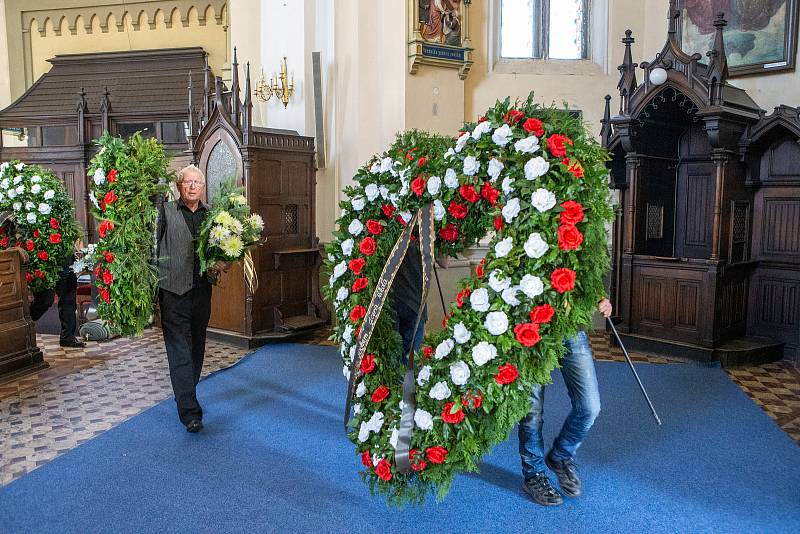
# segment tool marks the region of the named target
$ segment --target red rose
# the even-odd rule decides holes
[[[361,319],[366,315],[366,308],[361,305],[357,305],[351,310],[350,317],[351,321],[355,323]]]
[[[59,221],[56,219],[51,217],[50,221],[49,222],[51,228],[54,229],[58,229],[59,227]]]
[[[566,155],[566,144],[573,145],[573,141],[566,136],[562,134],[554,134],[547,138],[547,145],[551,153],[555,157],[562,157]]]
[[[422,175],[418,175],[411,183],[411,188],[414,193],[418,196],[422,195],[425,189],[425,180]]]
[[[376,250],[376,243],[373,237],[366,237],[359,243],[359,249],[361,253],[367,256],[370,256],[374,254]]]
[[[445,404],[442,414],[442,420],[447,423],[454,424],[460,423],[464,418],[464,414],[463,409],[459,407],[457,411],[451,413],[456,403],[450,402]]]
[[[406,222],[401,215],[398,215],[396,219],[402,226],[405,226],[407,224]]]
[[[576,226],[570,224],[568,225],[561,225],[558,230],[558,236],[559,248],[562,250],[577,250],[583,241],[583,234],[578,230]]]
[[[513,364],[508,363],[503,365],[498,368],[498,374],[494,376],[496,382],[501,385],[509,384],[513,382],[518,378],[519,374],[516,368]]]
[[[448,212],[455,218],[460,220],[465,218],[468,212],[467,206],[459,203],[454,200],[450,204],[448,208]]]
[[[462,405],[466,407],[470,407],[477,409],[481,407],[483,398],[480,393],[474,395],[471,391],[462,398]]]
[[[524,112],[512,109],[504,114],[504,118],[505,122],[512,125],[518,122],[524,118]]]
[[[427,466],[427,462],[421,459],[411,464],[411,466],[414,471],[419,472],[423,471]]]
[[[364,374],[368,374],[375,370],[376,364],[375,356],[371,354],[366,354],[362,359],[360,363],[360,371]]]
[[[53,244],[57,244],[61,242],[61,235],[58,233],[54,233],[49,236],[49,242]]]
[[[1,238],[0,241],[0,246],[4,247],[2,248],[7,248],[8,244],[8,236]]]
[[[109,184],[110,183],[115,183],[117,179],[117,170],[115,169],[111,169],[108,174],[107,176]]]
[[[369,451],[367,450],[362,453],[361,458],[362,464],[366,467],[372,467],[372,462]]]
[[[563,157],[561,163],[564,165],[568,167],[570,166],[570,159],[567,157]]]
[[[460,195],[466,200],[471,203],[475,203],[481,198],[475,189],[474,186],[465,184],[460,187],[459,190]]]
[[[358,338],[360,336],[361,328],[360,326],[355,329],[355,337]]]
[[[384,204],[381,208],[383,213],[387,218],[391,218],[393,213],[395,210],[394,206],[388,204]]]
[[[377,476],[383,480],[388,481],[392,479],[391,464],[385,459],[381,459],[378,463],[375,470]]]
[[[478,266],[476,268],[476,275],[480,278],[484,277],[484,269],[485,259],[482,259]]]
[[[33,277],[30,272],[26,272],[25,274],[26,282],[28,283],[32,282],[34,278]]]
[[[457,240],[459,233],[457,228],[451,223],[446,226],[439,231],[439,235],[443,239],[448,242],[454,242]]]
[[[114,257],[112,253],[108,251],[104,251],[102,254],[106,262],[111,263],[113,263],[114,259]]]
[[[574,164],[570,165],[568,170],[577,178],[583,178],[584,176],[584,170],[582,166],[577,160]]]
[[[105,269],[103,273],[102,278],[104,284],[109,285],[113,282],[114,278],[112,274],[109,270]]]
[[[500,192],[492,186],[490,182],[485,182],[481,188],[481,195],[485,200],[489,202],[493,208],[496,204],[498,197],[499,199]]]
[[[98,231],[101,238],[106,237],[107,233],[114,229],[114,223],[109,220],[103,220],[100,225]]]
[[[356,279],[352,285],[352,292],[355,293],[360,292],[368,286],[368,278],[364,277]]]
[[[560,222],[562,225],[571,224],[576,224],[583,221],[584,215],[583,207],[580,203],[570,200],[562,203],[561,206],[565,210],[560,213]]]
[[[431,463],[436,464],[442,464],[445,460],[448,453],[447,449],[440,446],[435,446],[433,447],[429,447],[426,451],[426,456]]]
[[[470,290],[469,288],[465,288],[465,289],[458,293],[456,299],[458,307],[461,308],[462,307],[464,303],[464,299],[468,298],[470,294]]]
[[[31,240],[27,240],[25,244],[25,247],[27,251],[33,251],[35,247],[35,243]]]
[[[106,304],[110,303],[110,294],[107,288],[103,288],[102,290],[101,288],[100,295],[101,297]]]
[[[554,315],[555,311],[551,305],[547,304],[543,304],[534,308],[530,313],[531,322],[540,324],[549,323]]]
[[[544,136],[543,124],[541,120],[534,118],[528,118],[523,125],[523,129],[528,132],[533,134],[538,137]]]
[[[478,123],[481,123],[487,121],[487,118],[484,116],[480,116],[478,120]]]
[[[433,348],[428,346],[423,348],[423,360],[425,359],[429,359],[432,355],[434,351]]]
[[[109,190],[106,194],[103,200],[107,206],[108,205],[114,203],[118,198],[118,197],[114,192],[113,190]]]
[[[34,276],[37,278],[43,279],[45,276],[45,272],[38,269],[37,268],[34,272]]]
[[[419,167],[421,167],[426,163],[427,159],[426,157],[423,157],[418,160],[417,165]]]
[[[94,271],[95,278],[99,278],[100,276],[100,271],[102,267],[103,266],[99,263],[95,266]]]
[[[382,224],[378,221],[373,219],[369,219],[366,224],[368,232],[374,235],[378,235],[382,233],[383,228]]]
[[[573,289],[575,284],[576,274],[573,270],[566,268],[560,268],[553,271],[551,275],[551,286],[559,293],[564,293]]]
[[[499,215],[494,217],[494,227],[496,231],[501,231],[504,226],[503,216]]]
[[[365,265],[366,261],[364,258],[356,258],[348,262],[348,266],[353,273],[358,276]]]
[[[406,159],[410,161],[414,159],[414,157],[413,152],[419,149],[417,148],[419,147],[414,147],[406,153]]]
[[[379,403],[386,399],[389,396],[390,392],[389,388],[384,385],[380,385],[373,392],[371,398],[373,403]]]
[[[39,259],[43,261],[47,261],[49,258],[49,254],[44,250],[40,251],[39,251],[38,255],[37,255]]]
[[[41,235],[40,231],[37,229],[36,228],[33,232],[33,237],[35,238],[39,238]]]
[[[539,324],[535,323],[524,323],[516,326],[514,330],[517,341],[522,345],[526,347],[531,347],[537,344],[541,339],[539,332]]]

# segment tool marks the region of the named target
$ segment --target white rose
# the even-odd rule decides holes
[[[450,374],[451,379],[454,384],[460,386],[466,384],[470,376],[470,371],[469,367],[466,363],[462,361],[458,361],[458,362],[451,364],[449,368]]]
[[[28,210],[30,210],[36,206],[36,204],[30,201],[27,201],[25,204],[25,208]]]
[[[390,444],[396,450],[397,446],[399,438],[399,430],[396,426],[391,429],[390,440],[389,438]]]
[[[431,372],[431,367],[428,365],[424,365],[419,371],[417,377],[417,383],[419,386],[423,386],[427,383],[430,378]]]
[[[354,241],[351,237],[341,243],[341,247],[342,251],[345,256],[350,256],[352,252],[354,245]]]
[[[446,186],[451,189],[455,189],[459,187],[459,181],[456,173],[451,167],[446,170],[444,182]]]
[[[340,302],[346,299],[349,295],[349,291],[346,287],[342,287],[338,289],[335,301]]]
[[[399,192],[400,197],[401,196],[406,196],[410,193],[410,189],[409,184],[407,180],[402,180],[401,183],[401,188]]]
[[[366,392],[366,386],[365,384],[362,380],[358,385],[355,393],[358,398],[359,398],[363,397]]]
[[[440,190],[442,181],[440,177],[436,176],[431,176],[427,182],[427,188],[428,192],[432,197],[438,194]]]
[[[514,147],[517,152],[526,153],[533,153],[539,150],[539,139],[535,136],[531,136],[524,139],[521,139],[514,143]]]
[[[500,293],[507,288],[511,286],[511,282],[510,278],[504,276],[501,271],[497,270],[493,270],[490,274],[489,279],[489,285],[495,292]]]
[[[533,298],[543,293],[544,287],[542,280],[538,277],[534,275],[527,274],[522,277],[519,286],[523,293],[530,298]]]
[[[45,203],[40,203],[38,206],[38,210],[41,214],[46,215],[50,214],[51,212],[51,207],[49,204]]]
[[[494,181],[498,178],[504,167],[503,163],[496,158],[492,158],[489,163],[487,172],[490,177]]]
[[[362,407],[360,403],[358,403],[353,405],[353,413],[356,415],[360,414]]]
[[[19,211],[22,209],[22,205],[21,202],[15,202],[14,201],[13,206],[14,211]]]
[[[17,171],[22,171],[25,167],[26,166],[24,163],[20,162],[14,166]]]
[[[365,193],[367,197],[368,201],[372,202],[378,197],[379,193],[379,189],[377,184],[368,184],[365,188]]]
[[[380,161],[375,161],[370,168],[370,172],[373,174],[377,174],[381,172],[380,169],[381,166]]]
[[[540,156],[531,159],[525,164],[524,169],[526,180],[533,180],[544,175],[548,172],[550,165],[545,159]]]
[[[381,428],[384,422],[384,414],[381,412],[375,412],[367,423],[369,429],[374,432],[378,432]]]
[[[547,211],[554,207],[557,202],[555,195],[550,191],[543,188],[539,188],[532,194],[531,203],[538,211],[543,212]]]
[[[448,148],[448,149],[444,155],[444,159],[448,159],[456,154],[455,150],[451,147],[452,148]]]
[[[386,157],[381,160],[380,165],[380,172],[382,173],[389,172],[392,168],[393,162],[392,158],[388,157]]]
[[[452,393],[446,382],[440,381],[435,384],[431,389],[429,393],[430,397],[437,400],[444,400],[450,397]]]
[[[4,163],[0,164],[0,173],[4,172],[10,165],[10,163],[8,162],[2,162]]]
[[[506,332],[509,326],[508,319],[505,313],[501,311],[497,311],[487,314],[484,324],[485,327],[490,334],[498,336]]]
[[[9,185],[9,179],[7,178],[3,178],[0,182],[0,187],[2,187],[4,189],[8,189]]]
[[[22,182],[23,178],[20,174],[13,179],[13,184],[16,185]]]
[[[17,195],[16,190],[12,188],[8,190],[7,194],[10,199],[14,199]]]
[[[459,322],[454,328],[453,336],[456,342],[460,344],[466,343],[471,337],[471,333],[462,322]]]
[[[41,177],[37,175],[35,175],[31,177],[30,181],[33,183],[40,183],[41,181]]]
[[[441,221],[446,214],[446,210],[444,206],[440,200],[436,199],[434,202],[434,219],[437,221]]]
[[[516,287],[510,287],[502,291],[501,297],[508,305],[512,306],[516,306],[520,304],[520,301],[516,297],[516,293],[520,290]]]
[[[504,147],[509,141],[512,135],[512,130],[508,124],[505,124],[495,130],[492,136],[493,142],[499,146]]]
[[[410,222],[412,218],[412,214],[408,211],[400,211],[399,215],[407,225]]]
[[[512,187],[514,180],[515,179],[507,175],[503,180],[501,186],[503,191],[505,195],[509,195],[516,190]]]
[[[100,207],[96,197],[92,191],[89,191],[89,197],[92,203],[95,207],[95,208],[99,209]]]
[[[473,291],[470,295],[470,304],[473,309],[479,312],[485,312],[489,310],[490,305],[488,292],[486,288],[480,288]]]
[[[31,188],[31,192],[34,194],[39,194],[39,193],[41,190],[41,185],[37,183],[38,184],[34,184]]]
[[[94,183],[95,181],[96,186],[99,186],[106,182],[106,177],[103,170],[99,168],[94,172],[93,179]]]
[[[549,248],[549,245],[544,241],[539,233],[533,232],[524,244],[524,250],[529,257],[535,259],[539,258],[545,254]]]
[[[344,274],[347,270],[347,264],[344,260],[334,267],[332,277],[334,280],[337,279]]]
[[[440,360],[447,356],[453,349],[455,344],[453,339],[448,338],[437,345],[435,352],[435,359]]]
[[[29,224],[35,224],[37,220],[37,215],[32,212],[27,214],[26,219]]]
[[[359,429],[358,439],[360,443],[362,443],[366,441],[369,437],[370,433],[370,431],[367,425],[367,422],[362,422]]]
[[[509,254],[513,247],[513,238],[510,236],[505,238],[499,242],[495,246],[495,251],[496,257],[500,258],[504,257]]]
[[[5,200],[5,196],[4,194],[0,192],[0,202],[4,201]]]
[[[351,221],[348,227],[348,230],[351,235],[358,235],[362,232],[364,227],[362,223],[357,219]]]
[[[497,356],[497,350],[495,346],[485,341],[481,341],[472,348],[472,356],[473,360],[477,366],[482,366]]]
[[[363,196],[359,196],[352,199],[351,204],[354,210],[357,211],[362,211],[366,204],[366,200]]]
[[[25,186],[23,185],[19,185],[18,187],[17,185],[16,192],[18,194],[24,194],[25,190]]]
[[[480,168],[480,164],[474,156],[468,156],[464,159],[463,166],[463,174],[470,176],[474,176],[478,172]]]
[[[478,123],[476,127],[472,133],[472,138],[476,140],[480,139],[480,138],[484,133],[488,133],[491,129],[491,124],[488,120]]]
[[[354,330],[352,326],[353,325],[348,324],[345,328],[342,335],[343,340],[348,344],[352,342],[352,337]]]
[[[470,137],[470,133],[469,132],[465,132],[458,138],[456,144],[455,149],[454,149],[456,153],[460,152],[463,149]]]
[[[389,188],[383,185],[379,187],[379,193],[382,198],[387,199],[389,198]]]
[[[393,206],[396,207],[398,206],[399,198],[399,194],[397,193],[391,193],[388,195],[388,199]]]
[[[506,205],[502,208],[502,214],[504,218],[507,223],[511,223],[514,219],[520,212],[520,202],[518,198],[513,198],[508,200]]]
[[[432,415],[428,412],[421,409],[416,409],[414,417],[415,426],[421,430],[428,430],[432,429],[433,425],[433,419]]]

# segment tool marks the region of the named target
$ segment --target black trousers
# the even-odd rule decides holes
[[[208,284],[203,284],[182,295],[161,289],[159,295],[162,328],[169,366],[171,382],[175,396],[179,418],[185,425],[195,419],[202,419],[203,413],[196,396],[196,386],[199,381],[203,364],[207,328],[210,317],[212,286]]]
[[[33,300],[30,307],[31,318],[35,321],[39,320],[52,305],[56,294],[59,298],[58,305],[61,329],[60,336],[60,343],[68,342],[74,340],[77,324],[76,312],[77,308],[76,300],[77,282],[77,277],[69,264],[63,268],[56,286],[52,289],[33,293]]]

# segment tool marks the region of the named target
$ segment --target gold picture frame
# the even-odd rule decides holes
[[[426,65],[457,69],[459,78],[463,80],[467,77],[473,63],[471,42],[468,30],[468,17],[471,0],[409,0],[409,34],[408,49],[410,74],[417,74],[420,65]]]

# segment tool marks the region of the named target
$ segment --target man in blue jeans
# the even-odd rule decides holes
[[[531,412],[519,423],[519,450],[521,456],[525,490],[535,502],[547,506],[554,506],[563,503],[562,495],[553,488],[545,471],[545,465],[556,474],[563,494],[573,498],[581,495],[581,484],[573,460],[578,449],[600,411],[600,399],[591,346],[585,331],[579,331],[575,336],[564,341],[567,351],[561,362],[561,372],[571,400],[572,408],[549,452],[545,456],[542,433],[544,405],[544,385],[533,385]],[[598,309],[606,319],[612,314],[612,305],[607,298],[598,303]]]

